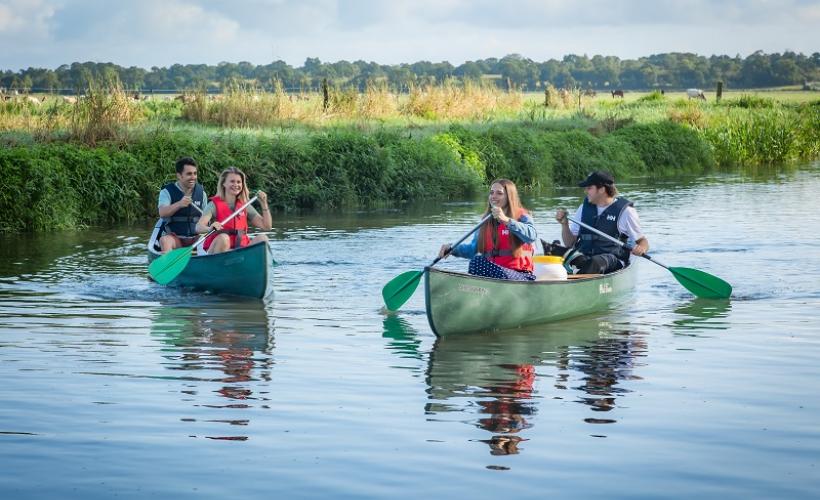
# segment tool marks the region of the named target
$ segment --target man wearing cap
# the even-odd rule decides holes
[[[625,198],[619,197],[613,175],[604,171],[594,171],[579,186],[585,188],[586,198],[576,212],[574,218],[631,246],[631,253],[640,256],[649,251],[649,242],[642,232],[638,215],[631,202]],[[568,220],[566,210],[560,208],[556,214],[556,220],[562,224],[562,239],[567,247],[573,246],[587,258],[574,261],[580,262],[579,273],[586,274],[597,274],[614,272],[622,268],[629,262],[630,250],[600,236]]]

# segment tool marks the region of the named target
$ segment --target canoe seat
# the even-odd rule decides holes
[[[601,274],[572,274],[567,276],[568,279],[578,279],[593,278],[598,277],[603,275]]]

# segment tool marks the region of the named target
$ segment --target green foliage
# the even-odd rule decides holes
[[[620,129],[613,133],[614,137],[624,140],[632,146],[639,156],[644,166],[652,170],[681,169],[700,169],[712,167],[715,163],[709,148],[700,138],[697,132],[691,128],[671,121],[664,121],[655,123],[637,124]]]
[[[168,121],[177,119],[182,116],[182,110],[183,106],[181,101],[173,100],[164,100],[157,98],[153,98],[142,103],[141,110],[144,116],[147,120],[162,121]]]
[[[817,157],[820,140],[818,133],[818,113],[814,106],[804,106],[797,110],[791,110],[782,108],[747,110],[737,109],[730,113],[722,116],[703,132],[705,138],[713,148],[718,164],[725,166],[744,165],[770,165]]]
[[[448,132],[441,133],[433,136],[432,140],[448,149],[456,160],[460,162],[482,180],[486,180],[486,166],[480,154],[473,148],[478,144],[473,135],[468,132],[464,127],[454,127]]]
[[[639,98],[636,102],[643,103],[663,103],[666,99],[664,94],[657,90],[655,90],[648,94]]]
[[[404,140],[391,142],[385,146],[390,162],[393,166],[393,174],[391,178],[391,198],[398,202],[405,202],[428,198],[462,197],[470,195],[480,190],[485,183],[484,177],[475,169],[454,157],[452,149],[434,138],[423,138],[418,140]]]
[[[639,173],[644,168],[636,154],[624,143],[619,144],[610,139],[605,141],[597,139],[591,134],[584,131],[575,130],[546,135],[543,139],[546,143],[554,162],[553,170],[556,182],[568,184],[574,183],[583,178],[591,171],[600,169],[609,171],[619,177],[628,175],[632,173]]]
[[[552,184],[552,159],[546,145],[540,138],[543,134],[531,128],[518,125],[501,125],[490,127],[483,135],[483,139],[487,145],[486,151],[494,153],[494,162],[487,161],[487,179],[507,178],[514,181],[518,185],[522,187],[533,187],[546,186]]]
[[[331,206],[353,205],[359,200],[365,201],[369,199],[382,200],[386,198],[387,183],[390,176],[390,165],[385,163],[383,153],[373,138],[348,130],[332,130],[327,133],[318,135],[311,139],[311,151],[314,156],[313,161],[317,165],[316,174],[328,195],[324,201]]]
[[[738,99],[727,99],[722,101],[721,105],[728,107],[735,107],[747,109],[762,109],[775,107],[775,101],[770,98],[753,95],[742,94]]]
[[[433,63],[423,61],[410,64],[377,65],[362,60],[356,61],[323,62],[316,58],[308,58],[302,67],[293,67],[281,61],[263,65],[252,65],[245,62],[220,62],[218,66],[195,64],[174,64],[168,67],[154,67],[150,71],[134,67],[125,68],[111,63],[77,62],[64,64],[55,70],[32,67],[15,72],[10,71],[0,72],[0,87],[20,90],[32,88],[42,91],[60,88],[73,90],[85,88],[87,80],[115,74],[129,90],[175,89],[181,91],[207,87],[225,89],[238,84],[270,88],[278,84],[292,91],[307,87],[317,90],[324,79],[328,79],[332,87],[351,86],[362,92],[373,79],[384,79],[393,89],[406,86],[408,82],[440,82],[458,75],[464,82],[482,80],[482,76],[497,75],[501,78],[487,79],[506,89],[508,84],[516,88],[526,87],[532,90],[546,82],[551,86],[570,89],[580,82],[589,83],[593,88],[602,89],[611,84],[623,89],[646,89],[655,87],[660,76],[671,88],[704,87],[710,82],[724,81],[727,88],[754,88],[791,85],[813,89],[820,78],[820,65],[816,56],[792,52],[765,54],[758,51],[744,58],[721,55],[703,56],[691,53],[668,53],[623,60],[613,56],[568,55],[560,59],[538,62],[513,53],[504,57],[465,62],[456,68],[447,62]]]
[[[134,219],[143,215],[146,210],[138,188],[148,185],[153,172],[141,168],[130,155],[119,152],[85,148],[66,144],[53,144],[22,148],[3,148],[0,152],[0,165],[6,185],[0,194],[0,231],[32,231],[70,228],[90,224]]]
[[[662,112],[655,121],[631,123],[626,115],[614,131],[588,126],[598,119],[580,115],[569,122],[561,120],[451,125],[443,130],[434,126],[426,128],[380,127],[373,130],[352,126],[284,133],[218,130],[196,127],[169,129],[160,126],[132,131],[128,142],[104,143],[91,147],[53,139],[45,144],[21,134],[0,134],[0,169],[4,183],[0,192],[0,231],[34,231],[71,228],[122,221],[147,220],[156,216],[157,192],[164,183],[174,179],[173,164],[180,156],[192,156],[199,162],[199,177],[209,194],[214,194],[218,175],[223,169],[234,165],[246,171],[251,190],[265,189],[275,210],[319,209],[414,201],[427,198],[463,197],[480,191],[492,178],[507,177],[523,188],[545,186],[553,183],[574,184],[591,170],[606,169],[619,177],[676,170],[699,171],[716,165],[776,163],[820,156],[820,106],[809,103],[800,106],[765,109],[725,108],[702,129],[665,119]]]

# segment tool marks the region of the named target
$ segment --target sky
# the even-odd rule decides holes
[[[383,64],[447,61],[456,66],[468,61],[515,54],[540,62],[570,54],[611,55],[627,60],[666,52],[690,52],[706,56],[715,54],[745,57],[759,49],[766,53],[793,51],[809,55],[820,50],[820,0],[415,0],[0,0],[0,70],[16,71],[30,67],[52,68],[75,62],[111,62],[122,66],[167,67],[173,64],[211,64],[246,61],[258,65],[280,60],[299,68],[309,56],[328,62],[361,60]]]

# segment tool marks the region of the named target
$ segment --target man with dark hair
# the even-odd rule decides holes
[[[619,197],[614,178],[610,173],[603,171],[594,171],[579,186],[585,188],[586,197],[573,218],[619,240],[632,247],[631,253],[640,256],[649,251],[649,242],[642,232],[638,215],[631,202],[625,198]],[[559,209],[556,214],[556,220],[562,224],[562,238],[566,246],[573,247],[586,257],[575,260],[579,266],[578,273],[587,274],[611,273],[624,267],[629,263],[630,251],[626,248],[618,245],[569,220],[565,209]]]
[[[163,235],[160,239],[161,251],[164,253],[174,249],[192,245],[198,238],[195,227],[204,207],[207,203],[207,197],[202,185],[197,182],[197,163],[192,157],[182,157],[175,163],[177,181],[163,185],[159,195],[158,208],[159,216],[164,219]]]

